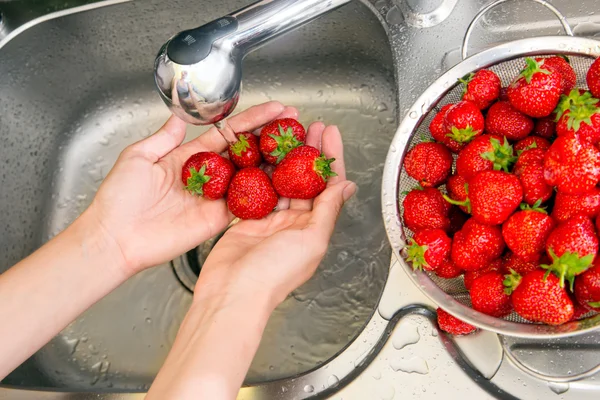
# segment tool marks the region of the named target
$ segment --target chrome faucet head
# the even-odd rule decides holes
[[[155,61],[155,81],[162,99],[174,114],[186,122],[196,125],[207,125],[216,123],[224,119],[234,110],[239,98],[241,86],[241,57],[236,56],[234,49],[224,38],[237,29],[237,22],[235,18],[227,16],[195,29],[181,32],[171,38],[161,49]]]

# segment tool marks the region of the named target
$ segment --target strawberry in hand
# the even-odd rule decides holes
[[[276,165],[283,160],[283,159],[290,151],[304,143],[306,139],[306,132],[303,126],[297,120],[289,118],[275,120],[265,126],[261,131],[260,136],[259,147],[265,161],[271,164]]]
[[[217,200],[223,197],[227,191],[231,179],[235,171],[234,167],[230,161],[216,153],[212,152],[200,152],[191,156],[184,164],[182,168],[182,180],[186,188],[190,193],[195,194],[210,200]]]
[[[527,58],[525,67],[515,81],[512,82],[508,88],[507,95],[512,106],[521,112],[531,117],[538,118],[545,117],[551,114],[558,104],[563,88],[562,83],[563,77],[557,70],[551,67],[546,67],[544,60],[537,61],[531,58]]]
[[[262,164],[262,158],[259,147],[259,140],[255,135],[249,132],[236,133],[238,141],[228,147],[228,152],[229,158],[237,168],[258,167]]]

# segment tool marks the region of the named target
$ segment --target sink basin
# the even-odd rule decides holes
[[[170,114],[155,92],[152,71],[154,57],[159,48],[173,33],[199,25],[245,5],[250,1],[152,0],[114,4],[62,16],[31,26],[0,47],[0,134],[3,138],[0,204],[4,228],[0,233],[0,274],[64,228],[86,208],[123,147],[153,133]],[[271,99],[298,107],[303,124],[318,120],[339,126],[343,134],[349,178],[358,183],[359,193],[346,207],[332,239],[330,250],[314,278],[293,293],[273,314],[246,380],[247,386],[292,377],[317,368],[349,346],[372,316],[382,292],[389,268],[390,251],[381,221],[380,200],[381,175],[387,150],[397,125],[397,105],[392,56],[385,32],[369,4],[356,1],[266,46],[245,60],[243,93],[237,111]],[[104,391],[131,392],[147,390],[168,352],[193,296],[168,263],[139,274],[87,311],[1,383],[16,387],[91,392]],[[205,128],[188,127],[188,140],[200,135]],[[211,241],[194,254],[210,251]]]

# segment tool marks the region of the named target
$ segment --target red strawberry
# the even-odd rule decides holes
[[[521,210],[510,216],[502,226],[502,232],[504,240],[508,248],[515,254],[525,260],[529,261],[539,259],[540,254],[545,250],[546,241],[554,227],[555,224],[552,218],[548,215],[544,209],[539,208],[541,201],[539,201],[532,207],[525,205],[521,205]]]
[[[462,229],[462,228],[466,222],[470,217],[469,215],[463,212],[460,208],[452,206],[449,212],[450,226],[448,233],[451,237],[457,232]]]
[[[508,252],[504,257],[503,272],[510,274],[512,270],[521,275],[524,275],[535,270],[540,269],[539,256],[537,259],[528,261],[523,259],[511,252]]]
[[[544,161],[544,178],[547,184],[553,186],[557,186],[558,190],[570,194],[582,194],[588,192],[594,188],[600,180],[600,152],[596,147],[589,143],[581,141],[576,135],[565,135],[557,138],[546,153]]]
[[[587,73],[586,77],[586,81],[589,89],[595,97],[600,98],[600,62],[598,58],[594,61],[590,67]]]
[[[450,206],[444,199],[441,193],[436,188],[417,188],[409,192],[403,201],[403,218],[405,226],[414,232],[424,229],[440,229],[447,231],[450,226],[450,221],[448,217]]]
[[[575,297],[571,294],[571,299],[574,305],[574,313],[572,319],[571,317],[571,321],[576,321],[582,319],[584,315],[588,314],[591,311],[579,303]]]
[[[229,158],[238,168],[255,167],[261,166],[262,158],[259,147],[259,140],[254,134],[247,132],[235,133],[238,140],[236,143],[230,145],[228,149]]]
[[[598,105],[599,100],[593,97],[590,92],[576,90],[572,90],[568,96],[562,96],[557,109],[557,118],[556,132],[558,136],[563,136],[569,134],[576,133],[583,141],[587,141],[594,144],[600,142],[600,109]]]
[[[467,202],[468,196],[468,184],[465,179],[465,178],[459,175],[452,175],[448,180],[446,187],[449,195],[449,199],[445,197],[450,203],[463,203],[466,205],[461,205],[460,209],[466,213],[471,213],[470,204],[471,203]],[[453,202],[448,200],[455,200]]]
[[[466,181],[470,181],[478,172],[492,169],[509,171],[516,158],[513,154],[513,149],[506,139],[496,135],[483,135],[476,138],[460,151],[456,163],[456,170],[457,174],[463,176]]]
[[[537,118],[546,117],[552,113],[557,106],[562,90],[562,75],[552,68],[545,68],[543,61],[537,61],[531,58],[527,58],[525,67],[515,81],[512,82],[508,89],[508,93],[509,100],[513,107],[525,114]]]
[[[478,107],[473,103],[469,101],[460,101],[448,110],[445,117],[444,123],[450,139],[452,139],[460,143],[467,143],[476,137],[482,134],[484,129],[484,118]]]
[[[513,146],[514,151],[518,154],[523,151],[537,148],[543,150],[548,150],[551,144],[547,139],[541,137],[535,136],[529,136],[519,141],[515,144]]]
[[[500,228],[501,227],[482,224],[471,218],[465,224],[461,230],[455,234],[452,245],[451,252],[451,259],[457,267],[466,270],[474,270],[481,269],[488,265],[491,261],[497,258],[502,254],[505,246]]]
[[[542,203],[550,199],[554,192],[552,186],[548,185],[544,178],[544,167],[543,162],[545,154],[544,150],[540,148],[534,148],[523,151],[520,155],[515,165],[513,172],[520,180],[523,190],[523,196],[525,203],[532,205],[541,200]]]
[[[459,81],[465,84],[463,99],[472,102],[481,110],[488,108],[492,102],[493,102],[499,97],[501,85],[501,82],[499,78],[493,71],[484,69],[471,74],[465,79],[460,79]]]
[[[556,126],[555,117],[552,113],[549,117],[542,118],[537,120],[534,127],[533,135],[549,139],[553,137],[556,131]]]
[[[475,327],[460,320],[438,307],[437,312],[437,319],[439,328],[443,331],[453,335],[466,335],[475,331],[476,329]]]
[[[212,152],[201,152],[193,155],[185,162],[182,168],[182,180],[187,190],[194,194],[196,194],[210,200],[216,200],[222,198],[226,193],[232,177],[235,172],[235,168],[230,161],[216,153]]]
[[[415,233],[414,237],[410,239],[410,243],[407,249],[407,261],[412,262],[413,269],[417,269],[434,270],[440,266],[443,262],[449,258],[451,246],[451,240],[443,230],[439,229],[425,229]]]
[[[303,144],[306,138],[306,133],[304,128],[297,120],[289,118],[275,120],[263,127],[260,134],[260,149],[265,161],[274,165],[278,164],[293,149]]]
[[[477,270],[473,270],[465,271],[463,278],[465,287],[469,291],[474,280],[488,273],[497,271],[501,271],[503,268],[504,262],[502,258],[497,258],[489,263],[488,265],[482,268]]]
[[[595,226],[597,230],[597,232],[600,232],[600,214],[599,214],[595,221]]]
[[[584,215],[593,218],[600,214],[600,189],[594,187],[590,192],[580,195],[572,195],[558,192],[555,199],[552,215],[557,221],[562,222],[576,215]]]
[[[505,278],[500,272],[489,272],[477,278],[473,282],[469,292],[471,299],[473,309],[486,314],[496,317],[501,318],[511,313],[512,309],[511,299],[509,294],[505,293],[505,288],[503,282]]]
[[[260,219],[266,216],[274,209],[278,202],[278,198],[276,193],[267,174],[259,168],[255,167],[249,167],[238,171],[231,181],[227,197],[227,204],[230,211],[237,217],[243,219]]]
[[[553,69],[561,74],[562,80],[561,85],[563,89],[562,92],[563,94],[567,94],[574,88],[576,84],[577,78],[576,74],[569,62],[568,58],[565,56],[554,56],[546,58],[538,58],[535,60],[539,62],[543,60],[543,67],[547,69]]]
[[[434,139],[439,142],[445,145],[451,152],[457,153],[467,143],[461,143],[456,141],[452,139],[448,136],[451,132],[447,130],[445,123],[445,118],[448,110],[454,106],[454,104],[445,104],[440,110],[434,117],[431,122],[429,128],[431,134]]]
[[[494,225],[500,224],[507,220],[519,205],[523,199],[523,190],[520,181],[515,175],[501,171],[483,171],[474,176],[469,184],[469,197],[473,218],[480,223]]]
[[[496,103],[490,107],[487,114],[485,124],[486,133],[504,136],[508,139],[514,141],[523,139],[530,134],[534,127],[534,123],[531,118],[517,110],[508,102],[501,102]]]
[[[413,147],[405,156],[404,167],[408,175],[419,182],[422,187],[434,187],[439,185],[446,180],[451,171],[453,160],[451,153],[443,144],[431,142],[422,142]]]
[[[508,87],[502,87],[500,90],[499,101],[509,101],[508,94]]]
[[[600,264],[597,259],[593,266],[576,278],[575,283],[574,292],[578,302],[584,306],[588,310],[592,310],[600,312]]]
[[[330,164],[336,159],[328,159],[317,149],[311,146],[304,145],[294,149],[278,164],[273,173],[272,178],[273,185],[276,191],[280,196],[295,199],[311,199],[316,197],[326,188],[327,180],[331,177],[337,174],[331,170]]]
[[[462,270],[455,265],[451,260],[444,260],[441,264],[435,271],[436,275],[442,278],[448,279],[452,279],[457,277],[461,275]]]
[[[512,289],[512,294],[511,298],[514,309],[520,316],[530,321],[536,322],[540,322],[552,325],[559,325],[569,321],[572,317],[574,312],[574,306],[566,290],[560,284],[560,280],[554,274],[541,270],[537,270],[527,274],[521,278],[518,274],[508,275],[505,281],[505,286],[507,286],[509,291]]]
[[[546,251],[552,262],[552,265],[542,265],[542,267],[555,272],[560,279],[560,285],[564,287],[564,280],[568,281],[572,290],[575,277],[583,272],[590,267],[598,251],[599,243],[593,223],[587,216],[577,215],[561,223],[552,231],[547,240],[546,245]]]

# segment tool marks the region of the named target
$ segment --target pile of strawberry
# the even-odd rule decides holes
[[[593,63],[586,75],[588,90],[576,88],[577,76],[566,57],[553,56],[545,58],[527,58],[523,69],[507,88],[502,88],[500,78],[492,70],[481,70],[461,80],[464,85],[462,102],[444,105],[431,121],[429,128],[434,141],[416,144],[405,156],[404,167],[407,174],[419,182],[419,186],[407,193],[403,201],[403,224],[414,233],[405,250],[414,269],[423,269],[448,279],[462,276],[474,310],[499,318],[505,317],[514,311],[528,321],[558,325],[577,319],[591,311],[600,311],[600,259],[597,255],[599,246],[600,216],[600,58]],[[453,334],[467,334],[476,329],[441,311],[437,319],[441,327]],[[445,193],[437,187],[445,184]]]
[[[266,125],[257,136],[250,132],[235,133],[238,141],[230,145],[227,152],[228,158],[214,152],[202,152],[194,154],[185,163],[182,169],[182,181],[189,192],[213,201],[226,197],[228,209],[237,217],[243,219],[260,219],[266,217],[277,205],[279,196],[294,199],[313,199],[325,189],[328,178],[335,175],[330,166],[334,159],[327,159],[318,149],[305,144],[306,132],[303,126],[295,119],[285,118],[275,120]],[[270,177],[263,169],[270,165],[275,167]]]

